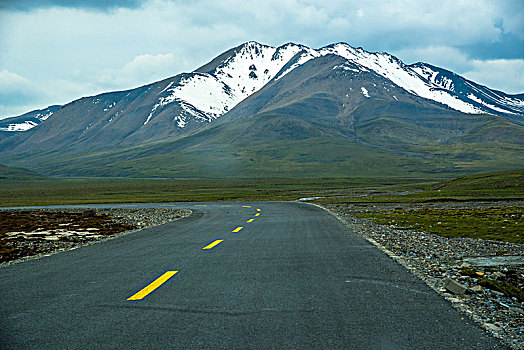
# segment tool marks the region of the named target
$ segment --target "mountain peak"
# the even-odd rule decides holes
[[[386,52],[369,52],[360,47],[356,48],[344,42],[333,43],[318,49],[313,49],[301,44],[289,42],[279,46],[272,46],[253,41],[248,41],[226,51],[208,63],[192,72],[181,74],[147,86],[123,92],[142,94],[144,100],[153,101],[150,106],[143,106],[136,114],[140,127],[151,128],[156,118],[171,118],[181,130],[192,124],[212,121],[231,110],[239,103],[255,93],[268,84],[281,80],[292,71],[310,61],[328,55],[334,55],[346,61],[347,71],[371,72],[388,80],[408,93],[459,111],[472,114],[487,113],[509,116],[519,119],[524,115],[524,101],[520,95],[508,95],[475,83],[447,70],[423,62],[407,65],[396,57]],[[20,128],[11,127],[2,129],[20,131],[25,130],[41,122],[33,120]],[[105,113],[112,112],[117,101],[114,99],[101,109]],[[113,121],[116,117],[121,118],[125,111],[121,110],[118,116],[106,119]]]

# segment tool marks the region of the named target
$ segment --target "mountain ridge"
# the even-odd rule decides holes
[[[408,65],[396,57],[385,52],[368,52],[360,47],[355,49],[346,43],[341,42],[328,45],[318,49],[312,49],[301,44],[289,43],[276,47],[250,41],[228,50],[202,66],[189,73],[183,73],[144,86],[161,83],[163,81],[170,81],[161,92],[172,90],[172,95],[163,96],[154,104],[144,122],[146,126],[156,112],[171,103],[178,102],[182,110],[174,119],[178,127],[185,127],[188,114],[209,122],[224,114],[251,94],[258,90],[273,79],[280,79],[291,70],[312,59],[328,54],[335,54],[360,65],[364,69],[372,69],[408,91],[421,97],[428,98],[466,113],[486,113],[509,116],[514,115],[524,115],[524,94],[511,95],[491,89],[466,79],[448,70],[427,63],[419,62]],[[249,55],[252,59],[268,50],[273,52],[272,60],[277,53],[284,53],[284,64],[277,67],[284,69],[273,72],[258,85],[244,86],[236,92],[238,97],[230,98],[234,83],[225,82],[230,74],[222,70],[231,61],[235,62],[235,57],[244,54]],[[212,101],[210,106],[205,105],[211,101],[195,101],[183,90],[192,90],[187,85],[193,79],[202,80],[197,88],[202,89],[215,88],[214,95],[223,95],[216,101]],[[433,85],[418,91],[404,81],[414,71],[426,84]],[[394,70],[378,69],[377,62],[381,60],[393,63],[392,67],[413,70],[402,78]],[[462,91],[455,93],[454,88],[457,83],[462,86],[469,85],[467,95]],[[182,87],[177,88],[172,86],[177,77],[182,77]],[[453,93],[451,101],[448,95],[430,94],[432,89],[436,91],[440,90],[446,94]],[[439,77],[451,83],[451,87],[442,84],[434,78]],[[9,131],[24,131],[30,128],[13,129]],[[293,55],[285,55],[290,48]],[[288,64],[295,58],[295,64]],[[96,97],[107,93],[91,96]],[[222,74],[222,79],[216,77]],[[425,84],[418,85],[419,89]],[[208,76],[214,76],[216,80]],[[131,91],[138,88],[124,91]]]
[[[276,47],[249,42],[228,50],[195,70],[129,90],[101,94],[76,100],[58,109],[43,123],[25,132],[0,133],[0,149],[7,165],[24,167],[46,174],[58,176],[141,176],[181,177],[292,176],[299,174],[330,176],[342,176],[346,173],[359,174],[454,174],[458,172],[523,167],[522,151],[524,136],[524,102],[517,97],[486,88],[449,71],[423,63],[408,65],[388,53],[371,53],[344,43],[333,44],[317,49],[291,43]],[[381,170],[381,164],[392,164],[390,171]]]

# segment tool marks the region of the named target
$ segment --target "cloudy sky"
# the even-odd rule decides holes
[[[370,0],[366,1],[338,0],[268,0],[262,1],[222,0],[0,0],[0,119],[55,104],[64,104],[80,97],[108,91],[129,89],[197,68],[222,52],[243,42],[252,40],[271,45],[293,42],[316,48],[340,41],[371,51],[387,51],[407,63],[422,61],[449,69],[486,86],[515,94],[524,92],[524,1],[520,0],[396,0]]]

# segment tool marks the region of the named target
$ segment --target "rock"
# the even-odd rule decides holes
[[[452,279],[449,278],[445,280],[444,284],[444,288],[448,291],[454,294],[463,295],[467,289],[467,287],[459,283]]]
[[[483,290],[483,289],[480,285],[476,285],[476,286],[470,288],[471,291],[477,293],[482,292]]]
[[[96,213],[95,210],[91,209],[87,210],[86,210],[82,213],[82,217],[86,218],[93,217],[97,214]]]
[[[517,307],[511,307],[509,308],[512,312],[513,311],[520,314],[524,314],[524,309]]]
[[[484,323],[484,327],[489,330],[492,331],[493,331],[497,332],[502,330],[501,328],[493,324],[489,323]]]
[[[462,263],[459,267],[460,268],[469,268],[472,266],[470,265],[472,264],[466,262]]]
[[[493,279],[497,280],[501,278],[504,278],[506,275],[498,271],[494,272],[491,276]]]

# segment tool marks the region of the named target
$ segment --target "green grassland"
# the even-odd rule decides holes
[[[317,200],[317,202],[324,203],[348,203],[371,202],[402,203],[415,203],[441,201],[497,200],[510,199],[524,199],[524,170],[513,170],[508,171],[476,174],[424,185],[421,183],[404,184],[389,187],[386,192],[379,192],[378,195],[359,197],[329,197]],[[408,191],[405,195],[397,193]]]
[[[7,181],[15,181],[34,180],[38,180],[46,178],[32,171],[22,168],[10,167],[0,164],[0,183]]]
[[[49,179],[29,181],[0,181],[0,206],[20,206],[97,203],[161,202],[182,201],[248,201],[295,200],[305,197],[350,195],[354,190],[381,188],[422,181],[421,179],[392,178],[394,179],[376,178],[328,179],[226,179],[134,179],[112,178],[74,178],[70,179]]]
[[[397,209],[389,211],[357,215],[361,218],[370,218],[377,223],[385,225],[392,225],[444,236],[477,238],[493,240],[497,240],[520,243],[524,243],[524,207],[501,207],[497,208],[446,209],[427,208],[420,210],[411,210]]]
[[[433,179],[392,177],[333,178],[276,178],[254,179],[140,179],[118,178],[47,178],[31,173],[17,180],[0,173],[0,206],[18,206],[41,205],[96,203],[151,202],[186,201],[246,201],[269,200],[295,200],[305,197],[324,197],[315,201],[320,203],[369,202],[409,202],[474,200],[524,198],[524,170],[473,175],[439,182]],[[13,171],[24,173],[22,169],[0,168],[10,175]],[[409,194],[400,195],[401,191]]]
[[[524,243],[524,208],[523,204],[512,206],[498,206],[486,208],[460,208],[450,209],[428,208],[413,210],[401,208],[358,215],[359,217],[368,218],[380,224],[388,225],[436,234],[444,236],[477,238],[520,243]],[[350,201],[357,202],[421,203],[455,201],[477,201],[524,200],[524,170],[478,174],[445,181],[432,185],[427,186],[425,190],[415,193],[402,196],[395,195],[391,196],[384,195]],[[324,201],[334,200],[329,198]]]
[[[419,203],[441,201],[492,201],[512,199],[524,199],[524,170],[477,174],[438,182],[434,179],[382,177],[342,178],[284,178],[246,179],[140,179],[118,178],[45,178],[31,172],[1,166],[0,179],[0,207],[46,205],[62,205],[96,203],[235,201],[254,201],[295,200],[305,197],[323,197],[314,201],[322,203],[365,203],[376,202],[399,203]],[[362,216],[380,223],[447,236],[479,238],[524,243],[524,206],[460,209],[441,209],[429,208],[418,210],[401,209],[370,213]],[[26,174],[17,180],[7,174]]]

